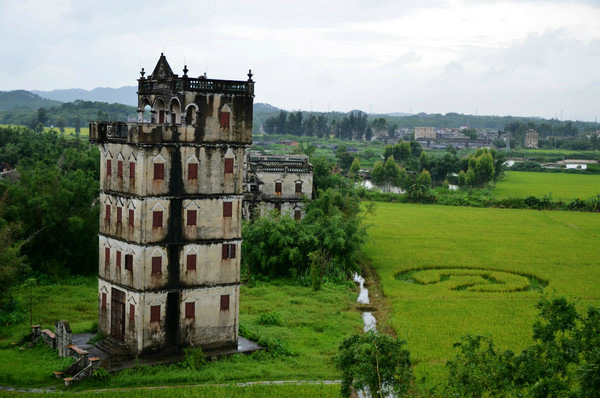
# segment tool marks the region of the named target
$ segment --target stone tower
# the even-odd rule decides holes
[[[136,355],[173,345],[210,347],[237,346],[241,241],[242,179],[244,152],[252,143],[253,91],[255,86],[250,72],[246,81],[215,80],[205,76],[189,77],[186,65],[181,76],[175,75],[162,53],[154,70],[147,78],[143,68],[138,83],[138,119],[137,123],[105,122],[90,122],[90,141],[99,146],[101,156],[99,256],[99,330],[126,343],[131,353]]]

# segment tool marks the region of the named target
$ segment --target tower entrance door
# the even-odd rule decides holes
[[[111,293],[111,336],[112,336],[120,340],[124,340],[125,322],[125,294],[124,292],[114,288],[112,288]]]

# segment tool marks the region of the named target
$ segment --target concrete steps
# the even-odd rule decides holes
[[[132,356],[124,342],[118,340],[111,336],[109,336],[104,339],[96,343],[95,346],[107,353],[110,357],[112,361],[123,361],[127,360],[132,359]]]

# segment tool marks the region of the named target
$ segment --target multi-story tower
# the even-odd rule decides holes
[[[90,122],[90,141],[98,144],[101,155],[99,256],[99,330],[124,342],[134,355],[174,345],[212,347],[237,345],[242,207],[242,167],[245,149],[252,144],[253,84],[251,72],[245,82],[188,77],[186,66],[181,77],[173,73],[162,53],[153,73],[145,78],[143,68],[138,83],[138,123]],[[150,110],[151,120],[144,121],[144,110]]]
[[[538,132],[534,130],[530,129],[526,131],[525,140],[525,147],[528,148],[538,148]]]

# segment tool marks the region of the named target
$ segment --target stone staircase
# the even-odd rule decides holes
[[[95,346],[110,355],[110,360],[116,362],[129,360],[133,358],[127,347],[125,343],[111,336],[109,336],[104,339],[96,343]]]

